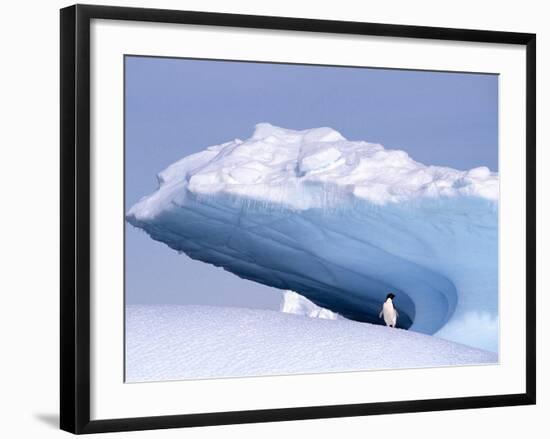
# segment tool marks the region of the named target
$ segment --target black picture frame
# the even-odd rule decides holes
[[[339,417],[535,404],[536,398],[536,234],[535,176],[536,146],[536,38],[535,34],[352,22],[184,11],[102,6],[74,5],[60,10],[60,58],[61,208],[60,364],[60,428],[76,434],[152,429]],[[90,420],[90,143],[90,23],[91,19],[124,20],[297,31],[494,43],[521,45],[526,46],[526,146],[527,150],[526,267],[526,392],[517,394],[308,407],[143,417],[137,418]]]

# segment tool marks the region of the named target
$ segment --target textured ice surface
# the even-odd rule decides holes
[[[328,320],[264,310],[199,306],[168,306],[130,305],[126,312],[126,378],[128,382],[206,378],[236,377],[397,368],[409,368],[494,363],[498,361],[496,354],[447,341],[439,338],[409,331],[356,322],[344,319]]]
[[[292,291],[284,291],[281,303],[280,310],[282,312],[299,315],[318,318],[334,320],[340,317],[339,315],[325,308],[320,307],[306,298]]]
[[[159,174],[159,189],[133,206],[127,214],[129,223],[146,231],[152,238],[194,258],[223,268],[241,277],[284,290],[296,291],[318,305],[353,320],[380,323],[378,313],[387,293],[392,290],[400,315],[398,326],[494,351],[498,350],[498,295],[497,278],[498,256],[498,175],[483,167],[467,171],[424,165],[413,160],[403,151],[384,149],[381,145],[347,140],[339,133],[329,128],[294,131],[259,123],[251,138],[209,147],[205,151],[185,157]]]

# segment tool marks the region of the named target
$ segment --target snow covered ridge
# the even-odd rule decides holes
[[[405,152],[385,150],[381,145],[348,141],[329,127],[295,132],[261,123],[248,141],[235,140],[186,157],[169,167],[159,175],[160,188],[140,201],[127,212],[127,221],[144,230],[154,239],[193,258],[225,269],[241,277],[283,290],[295,291],[317,305],[352,320],[381,324],[378,314],[388,292],[393,292],[400,315],[397,326],[494,351],[498,349],[498,176],[484,168],[468,171],[422,165],[409,158]]]
[[[489,364],[499,362],[496,354],[417,333],[375,325],[363,324],[344,319],[331,320],[312,318],[273,311],[222,307],[134,305],[126,307],[126,381],[134,382],[212,378],[339,372],[380,369],[410,368]]]
[[[330,128],[319,128],[300,131],[289,130],[263,123],[257,125],[253,136],[245,141],[239,139],[209,148],[205,151],[185,158],[171,166],[159,175],[161,185],[186,180],[190,191],[199,194],[207,194],[223,192],[262,201],[284,203],[296,209],[322,207],[331,201],[340,200],[343,193],[331,198],[326,196],[326,189],[320,194],[310,189],[312,185],[327,184],[348,195],[377,204],[409,200],[421,197],[432,197],[466,195],[497,201],[499,192],[498,175],[484,166],[467,171],[460,171],[446,167],[426,166],[411,159],[406,152],[398,150],[387,150],[383,146],[362,141],[348,141],[338,132]]]

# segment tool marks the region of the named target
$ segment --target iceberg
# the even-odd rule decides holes
[[[195,259],[220,267],[241,277],[279,289],[293,291],[319,306],[354,321],[383,324],[378,314],[387,293],[393,291],[399,315],[398,327],[426,334],[434,334],[448,340],[496,352],[498,348],[498,214],[499,176],[485,167],[464,171],[416,162],[404,151],[387,149],[379,144],[345,139],[339,132],[327,127],[297,131],[261,123],[248,140],[236,139],[185,157],[160,173],[158,190],[137,202],[127,213],[126,218],[134,226],[144,230],[154,239]]]
[[[280,311],[286,313],[305,316],[313,318],[318,318],[331,320],[335,320],[342,317],[332,311],[318,306],[306,298],[293,291],[284,291],[280,307]]]

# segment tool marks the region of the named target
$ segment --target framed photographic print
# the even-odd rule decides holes
[[[84,433],[535,404],[535,34],[165,10],[76,5],[61,10],[61,429]]]

